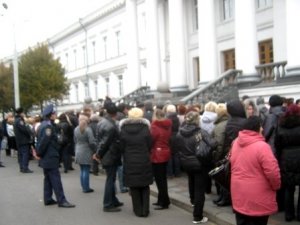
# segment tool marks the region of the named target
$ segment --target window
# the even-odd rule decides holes
[[[119,95],[122,97],[124,95],[123,90],[123,82],[122,75],[120,75],[119,77],[118,75],[119,83]]]
[[[194,31],[198,30],[198,0],[193,0],[193,5],[194,3],[193,8],[193,29]]]
[[[68,72],[69,62],[69,57],[68,53],[65,53],[65,68]]]
[[[107,36],[103,37],[103,42],[104,56],[105,61],[107,58],[107,37],[105,37]]]
[[[96,43],[94,40],[92,43],[92,62],[93,64],[96,63]]]
[[[94,81],[95,93],[95,99],[98,99],[98,81],[96,80]]]
[[[234,13],[233,8],[233,0],[222,0],[223,15],[223,20],[227,20],[233,18]]]
[[[224,62],[224,71],[226,71],[230,69],[235,69],[235,50],[233,49],[229,50],[223,52]]]
[[[105,78],[106,84],[106,96],[109,96],[110,95],[109,90],[109,78]]]
[[[83,62],[83,65],[86,66],[87,65],[86,56],[86,47],[84,46],[82,46]]]
[[[84,85],[85,97],[89,97],[89,91],[88,82],[85,82]]]
[[[117,41],[116,46],[117,50],[116,48],[117,53],[116,53],[118,57],[120,54],[120,31],[118,31],[115,33],[116,37],[116,43]]]
[[[272,63],[273,61],[273,45],[272,40],[265,40],[267,41],[260,42],[259,45],[259,56],[260,64]]]
[[[273,2],[273,0],[257,0],[257,8],[260,9],[272,6]]]
[[[76,49],[73,50],[74,60],[74,68],[77,69],[77,53]]]
[[[197,86],[200,80],[200,66],[199,57],[194,57],[193,60],[194,73],[195,81],[197,82]]]
[[[75,84],[75,101],[78,102],[79,102],[79,91],[78,84]]]

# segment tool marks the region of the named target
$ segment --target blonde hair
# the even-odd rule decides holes
[[[216,112],[217,104],[216,102],[210,101],[209,102],[205,104],[204,111],[215,112]]]
[[[81,133],[83,133],[87,127],[89,122],[89,116],[83,113],[79,115],[79,120],[78,118],[79,122],[79,128]]]
[[[228,115],[227,110],[226,104],[222,103],[219,103],[217,106],[216,110],[215,110],[218,116],[218,118],[219,118],[225,115]]]

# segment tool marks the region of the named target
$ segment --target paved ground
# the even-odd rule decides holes
[[[83,194],[80,189],[79,182],[79,168],[67,174],[62,173],[62,178],[67,198],[77,205],[76,209],[63,209],[63,213],[57,214],[61,209],[55,206],[51,206],[51,210],[43,206],[42,197],[42,182],[43,178],[42,169],[38,167],[36,161],[31,161],[31,169],[35,170],[34,174],[22,174],[18,172],[16,158],[8,157],[3,156],[2,159],[7,168],[0,168],[0,188],[1,192],[0,199],[0,225],[12,225],[21,223],[11,223],[11,221],[24,221],[21,225],[38,225],[42,224],[51,225],[58,224],[71,225],[78,225],[87,224],[91,225],[95,224],[95,218],[101,221],[102,224],[110,224],[111,216],[102,213],[102,198],[105,176],[103,175],[96,177],[91,174],[91,187],[95,189],[95,193],[87,194]],[[183,224],[191,224],[192,216],[192,207],[189,202],[189,198],[187,186],[187,178],[183,175],[181,178],[168,179],[169,193],[173,206],[169,207],[172,209],[160,216],[161,212],[151,210],[150,220],[146,220],[147,223],[142,222],[133,216],[130,197],[126,194],[118,194],[120,200],[125,202],[126,207],[122,211],[117,217],[117,221],[122,222],[122,225],[129,224],[156,224],[158,220],[160,225],[163,220],[165,225],[169,224],[175,224],[183,219]],[[206,195],[206,200],[204,208],[205,213],[209,220],[219,225],[235,225],[235,219],[231,207],[217,207],[211,201],[216,198],[213,190],[212,194]],[[300,222],[284,222],[284,213],[279,213],[269,218],[269,225],[298,225]],[[156,197],[157,191],[155,184],[151,186],[151,194]],[[47,212],[47,221],[40,222],[40,216]],[[178,211],[177,206],[186,211]],[[151,202],[155,202],[155,198],[151,197]],[[53,223],[51,218],[53,217],[57,223]],[[124,215],[126,220],[121,220]],[[178,215],[182,219],[176,219]],[[28,218],[31,218],[27,224]],[[68,222],[73,220],[73,223]],[[69,217],[74,219],[68,219]],[[214,223],[208,223],[209,225]]]

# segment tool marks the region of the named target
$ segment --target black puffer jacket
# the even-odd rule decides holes
[[[238,136],[238,132],[241,130],[246,119],[246,115],[243,104],[238,100],[233,100],[228,103],[227,104],[227,111],[230,116],[226,125],[225,130],[224,149],[224,154],[227,154],[231,147],[231,145],[234,139]]]
[[[120,121],[120,143],[121,149],[123,153],[123,162],[124,180],[125,186],[130,187],[144,187],[149,185],[153,183],[152,166],[150,159],[151,141],[150,126],[150,122],[144,118],[139,119],[125,119]]]
[[[196,156],[195,150],[197,145],[196,134],[200,132],[203,140],[201,141],[204,141],[213,148],[215,148],[217,144],[215,140],[211,138],[211,136],[205,131],[200,129],[197,125],[193,124],[184,124],[179,130],[178,134],[177,135],[177,146],[181,164],[183,168],[186,172],[195,172],[203,170],[208,170],[209,168],[205,165],[209,165],[209,163],[202,165]]]
[[[284,184],[293,186],[294,185],[300,185],[300,116],[296,116],[294,117],[289,117],[288,119],[281,122],[278,128],[277,133],[275,140],[275,145],[277,152],[278,157],[281,171],[282,181]]]

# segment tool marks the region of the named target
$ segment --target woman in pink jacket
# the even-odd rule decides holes
[[[231,185],[232,203],[233,209],[236,214],[236,219],[237,225],[266,225],[268,222],[269,215],[277,213],[276,192],[280,187],[281,181],[279,167],[270,147],[265,141],[264,137],[260,134],[262,130],[259,117],[257,116],[252,116],[246,120],[242,131],[240,131],[237,139],[233,142],[230,159],[231,165]]]

